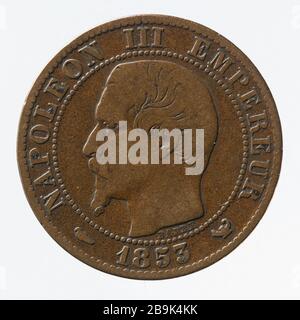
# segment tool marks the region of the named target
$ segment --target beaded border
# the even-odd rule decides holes
[[[219,79],[217,74],[206,65],[202,64],[196,60],[188,56],[167,50],[133,50],[112,57],[96,65],[83,75],[80,78],[73,86],[69,93],[65,98],[62,103],[54,124],[52,143],[53,164],[58,184],[63,193],[63,195],[73,210],[77,214],[92,227],[109,238],[129,244],[140,245],[152,245],[169,244],[192,236],[201,232],[222,215],[233,200],[242,182],[246,170],[248,158],[248,148],[249,142],[244,118],[239,106],[232,92],[223,80]],[[59,126],[64,111],[68,103],[84,81],[97,71],[113,63],[121,61],[130,58],[139,56],[155,56],[175,58],[194,66],[206,73],[223,89],[233,105],[240,122],[243,144],[243,155],[241,168],[233,190],[227,200],[221,205],[219,210],[210,218],[202,224],[189,231],[170,238],[153,240],[143,240],[119,235],[98,225],[80,209],[65,187],[59,168],[57,156],[57,138]]]

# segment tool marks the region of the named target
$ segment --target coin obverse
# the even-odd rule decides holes
[[[179,18],[160,15],[140,15],[121,19],[104,24],[86,32],[68,45],[52,59],[37,79],[27,98],[20,121],[17,147],[19,170],[26,196],[38,220],[55,241],[76,258],[99,270],[123,277],[139,279],[163,279],[185,275],[211,265],[229,253],[249,235],[264,214],[274,191],[280,172],[282,146],[280,122],[272,96],[264,80],[250,60],[230,42],[219,34],[199,24]],[[139,142],[162,129],[177,130],[179,142],[198,128],[200,145],[192,146],[190,157],[164,142],[163,138],[158,138],[158,163],[145,163],[150,157],[146,152],[150,140],[142,146]],[[199,170],[195,175],[196,165],[189,161],[199,150]],[[163,163],[168,158],[180,154],[181,163]],[[108,147],[103,151],[107,141],[115,141],[117,155]],[[98,162],[100,156],[110,158],[107,163]],[[101,138],[99,132],[112,134]],[[119,130],[125,122],[127,131]],[[184,139],[183,147],[189,145]]]

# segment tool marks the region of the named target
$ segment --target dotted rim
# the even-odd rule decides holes
[[[23,184],[25,193],[34,212],[39,221],[43,224],[45,229],[52,237],[57,236],[56,240],[65,250],[72,251],[72,255],[84,262],[102,271],[112,274],[128,278],[141,279],[158,279],[154,274],[163,272],[160,270],[144,270],[141,274],[149,274],[148,278],[140,275],[142,271],[119,267],[89,255],[64,236],[52,222],[45,218],[44,209],[39,201],[34,202],[33,198],[38,199],[35,193],[32,183],[28,166],[26,153],[27,147],[26,142],[32,110],[37,97],[43,85],[51,73],[64,58],[76,48],[97,35],[99,35],[124,27],[133,26],[140,23],[154,23],[158,25],[171,26],[185,29],[208,38],[214,42],[220,44],[224,44],[224,48],[234,56],[237,62],[253,73],[254,81],[259,85],[258,87],[262,92],[262,99],[266,101],[266,107],[270,112],[270,127],[272,134],[280,140],[276,143],[272,142],[276,152],[272,159],[272,164],[270,170],[270,177],[268,182],[271,186],[262,198],[260,203],[255,211],[239,233],[229,242],[219,249],[191,264],[184,266],[184,272],[180,272],[175,275],[173,273],[182,268],[171,268],[163,270],[166,275],[159,279],[165,279],[173,276],[181,276],[201,269],[215,262],[229,253],[245,239],[254,228],[263,215],[274,192],[279,176],[282,157],[282,138],[280,122],[275,103],[270,91],[265,81],[249,58],[239,49],[234,46],[231,42],[220,35],[216,32],[204,26],[194,22],[180,18],[164,15],[157,16],[145,15],[131,17],[115,20],[103,25],[97,27],[87,32],[76,39],[55,56],[40,75],[31,90],[23,111],[21,118],[24,124],[19,130],[18,139],[18,147],[20,151],[18,158],[19,170]],[[209,38],[203,30],[214,36]],[[214,38],[220,36],[220,40]],[[161,18],[167,20],[162,22]],[[89,257],[89,261],[84,259]],[[112,271],[111,269],[119,271]]]
[[[102,233],[106,236],[114,240],[136,245],[151,245],[170,244],[180,240],[189,238],[203,231],[216,220],[226,211],[230,204],[234,199],[241,184],[246,171],[248,158],[248,146],[249,144],[245,122],[242,112],[233,93],[223,80],[219,79],[217,74],[207,65],[202,64],[186,55],[181,54],[168,50],[133,50],[116,55],[97,64],[87,72],[77,81],[64,99],[60,107],[54,126],[53,133],[52,146],[53,164],[57,181],[68,204],[72,207],[73,211],[92,227]],[[170,238],[151,240],[144,240],[120,235],[109,230],[99,225],[83,212],[65,187],[64,182],[59,168],[57,154],[57,138],[59,127],[65,108],[81,85],[92,75],[97,71],[113,63],[122,61],[129,58],[139,57],[137,56],[156,56],[174,58],[182,61],[194,66],[198,69],[208,74],[208,76],[215,80],[217,85],[221,87],[229,98],[233,106],[241,126],[243,149],[243,155],[241,167],[239,174],[233,189],[228,198],[224,203],[220,205],[220,209],[210,218],[203,223],[189,231]]]

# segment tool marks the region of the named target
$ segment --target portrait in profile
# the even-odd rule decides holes
[[[121,63],[114,67],[106,80],[104,88],[99,86],[99,99],[95,107],[95,126],[91,131],[83,147],[83,153],[87,157],[89,167],[95,179],[94,192],[91,198],[91,207],[95,215],[103,214],[113,199],[126,201],[129,213],[130,225],[127,236],[134,237],[146,236],[154,234],[163,228],[183,224],[202,217],[205,213],[201,183],[202,177],[209,164],[209,160],[217,139],[218,123],[217,115],[214,101],[205,83],[200,79],[199,74],[178,64],[161,60],[140,60],[133,62]],[[172,130],[176,128],[183,129],[195,129],[200,128],[204,130],[204,169],[202,175],[185,175],[186,164],[153,165],[137,164],[110,164],[100,165],[96,159],[96,153],[99,143],[96,138],[97,132],[104,127],[117,129],[119,121],[127,121],[128,130],[140,128],[148,132],[155,128]]]

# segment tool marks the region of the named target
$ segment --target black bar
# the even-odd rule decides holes
[[[97,319],[137,319],[141,318],[146,319],[166,319],[171,316],[174,319],[200,319],[204,316],[211,318],[222,317],[229,318],[233,317],[244,318],[245,313],[249,317],[260,317],[262,311],[266,311],[271,314],[276,312],[276,317],[283,317],[287,319],[288,315],[295,315],[299,309],[298,301],[228,301],[220,300],[216,301],[206,300],[201,301],[199,300],[143,300],[136,301],[132,300],[69,300],[40,300],[36,301],[32,300],[18,300],[14,301],[10,300],[0,301],[1,313],[9,315],[9,318],[20,318],[41,319],[44,315],[48,318],[61,319],[66,316],[66,319],[84,319],[88,320]]]

